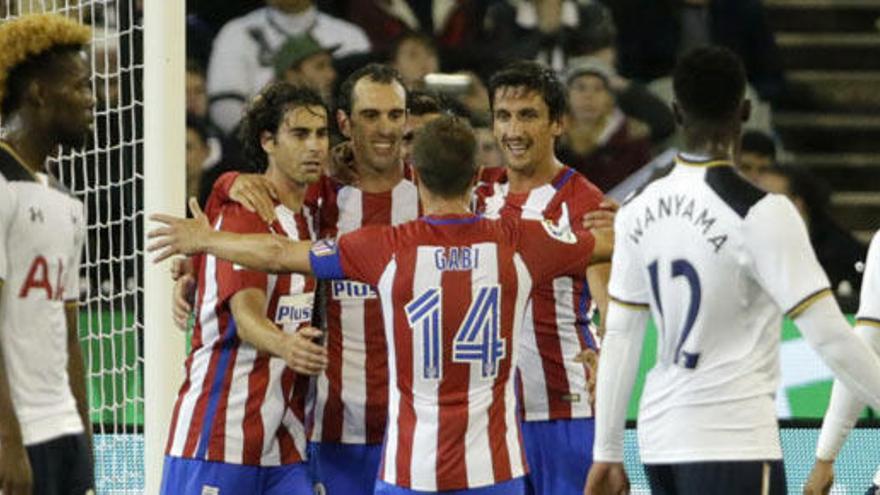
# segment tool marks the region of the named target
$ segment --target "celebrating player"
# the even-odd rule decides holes
[[[576,234],[551,222],[523,222],[517,219],[494,222],[471,214],[468,207],[477,172],[473,159],[475,140],[469,127],[447,116],[428,123],[415,140],[414,160],[425,217],[396,227],[369,227],[341,236],[337,242],[293,243],[275,236],[239,236],[210,231],[200,215],[194,221],[159,215],[154,218],[168,225],[150,234],[159,239],[150,249],[162,251],[157,261],[175,253],[207,252],[260,270],[314,272],[319,278],[353,278],[377,287],[383,307],[389,350],[390,381],[389,424],[377,493],[409,493],[451,490],[456,493],[524,494],[525,463],[521,453],[512,374],[519,350],[518,341],[531,287],[562,274],[584,273],[595,241],[587,231]],[[592,261],[605,261],[610,253],[605,235],[599,237]]]
[[[585,357],[595,361],[598,337],[591,329],[591,291],[596,295],[604,318],[607,305],[605,294],[610,264],[592,265],[588,271],[590,279],[589,289],[582,273],[574,277],[560,276],[534,287],[524,326],[520,359],[521,402],[524,446],[530,469],[530,492],[539,495],[574,495],[582,491],[592,459],[593,427],[590,381],[595,378],[595,370],[584,366]],[[603,200],[601,192],[582,175],[558,162],[554,154],[555,140],[562,131],[562,119],[566,109],[565,88],[551,71],[534,62],[518,62],[495,74],[490,81],[494,133],[507,167],[485,171],[476,197],[487,218],[547,219],[580,230],[584,215],[598,210]]]
[[[833,386],[830,404],[825,416],[818,441],[815,464],[804,490],[805,495],[827,494],[833,482],[833,464],[847,436],[855,424],[860,413],[865,408],[865,403],[852,393],[840,380],[836,380]],[[860,306],[857,314],[855,333],[867,341],[876,354],[880,355],[880,232],[874,236],[869,249],[861,293]],[[880,468],[874,477],[872,486],[866,491],[865,495],[877,495],[880,491]]]
[[[210,255],[199,261],[197,315],[190,354],[186,362],[186,376],[175,407],[168,440],[161,494],[199,495],[214,487],[219,493],[311,495],[313,487],[306,468],[305,399],[309,382],[301,377],[319,373],[326,364],[326,349],[310,340],[320,336],[319,330],[306,326],[310,321],[314,295],[314,281],[301,275],[274,275],[248,270]],[[302,208],[307,186],[318,180],[328,153],[327,111],[319,94],[312,90],[278,82],[264,89],[254,100],[244,116],[241,133],[244,147],[252,163],[266,168],[265,176],[274,186],[278,199],[274,209],[278,220],[270,225],[236,203],[223,203],[212,213],[211,224],[219,231],[241,233],[276,233],[294,240],[311,240],[308,210]]]
[[[77,331],[80,257],[84,238],[83,204],[69,195],[44,169],[47,158],[62,147],[81,148],[91,127],[93,102],[89,67],[83,50],[92,38],[89,28],[75,21],[55,15],[30,15],[0,24],[0,97],[4,139],[0,143],[0,492],[6,495],[57,494],[83,495],[94,489],[89,417],[82,356]]]
[[[851,330],[830,292],[828,280],[811,250],[805,227],[792,204],[784,196],[769,194],[754,187],[732,167],[737,156],[742,122],[749,117],[749,102],[743,99],[746,81],[742,62],[728,49],[707,47],[695,50],[682,58],[674,71],[675,116],[683,131],[684,149],[666,175],[650,183],[622,207],[615,222],[615,251],[609,287],[611,305],[598,376],[595,460],[585,490],[587,494],[624,493],[628,484],[623,466],[623,429],[649,312],[658,326],[657,363],[648,375],[640,405],[638,430],[640,452],[653,494],[698,494],[786,493],[786,488],[774,401],[778,378],[781,315],[790,316],[809,342],[847,386],[873,405],[880,405],[880,362]]]

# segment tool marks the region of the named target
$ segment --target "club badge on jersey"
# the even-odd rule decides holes
[[[296,329],[301,323],[306,323],[311,322],[314,299],[314,292],[282,296],[279,298],[274,320],[276,324],[282,325],[285,331]]]
[[[577,242],[577,238],[568,224],[560,224],[548,219],[544,219],[541,223],[545,230],[551,238],[567,244],[574,244]]]

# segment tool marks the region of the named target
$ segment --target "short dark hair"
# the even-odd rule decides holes
[[[410,115],[419,116],[443,112],[442,111],[440,95],[434,92],[419,90],[410,90],[407,96],[407,110]]]
[[[426,124],[426,125],[416,133],[413,150],[413,164],[419,175],[420,180],[428,190],[437,195],[446,198],[456,197],[465,193],[477,171],[475,161],[476,139],[469,125],[462,119],[450,116],[442,116]]]
[[[559,120],[565,114],[567,106],[566,88],[551,69],[536,62],[530,61],[519,61],[510,64],[500,71],[494,74],[490,79],[489,88],[490,107],[494,109],[494,100],[498,89],[504,87],[524,87],[540,94],[548,107],[550,120]]]
[[[24,95],[30,83],[37,79],[50,79],[59,74],[62,69],[59,65],[59,61],[68,56],[78,56],[84,49],[84,45],[60,45],[51,48],[37,55],[28,58],[13,68],[9,73],[6,83],[6,91],[0,107],[0,114],[6,116],[20,109],[24,101]]]
[[[394,82],[399,83],[401,87],[406,88],[402,78],[396,70],[388,65],[375,63],[371,63],[350,74],[341,85],[339,94],[337,100],[337,109],[342,110],[347,116],[351,114],[353,103],[353,90],[358,81],[365,78],[377,83],[390,84]]]
[[[727,48],[714,46],[697,48],[690,51],[681,58],[675,68],[673,75],[674,92],[676,100],[687,116],[704,124],[723,125],[736,118],[746,89],[746,73],[740,57]]]
[[[755,130],[749,130],[744,133],[741,140],[741,150],[744,152],[749,152],[768,157],[775,161],[776,157],[776,144],[770,136],[763,132]]]
[[[293,85],[286,82],[275,82],[265,87],[258,95],[253,98],[248,106],[242,119],[239,131],[239,137],[242,144],[244,155],[257,170],[264,170],[268,165],[268,158],[262,147],[261,138],[263,132],[269,132],[274,135],[278,130],[286,113],[295,108],[313,106],[323,108],[326,112],[327,108],[320,95],[314,90],[308,87],[300,85]]]

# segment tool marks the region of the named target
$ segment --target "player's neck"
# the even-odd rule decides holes
[[[445,198],[431,194],[425,191],[420,193],[420,198],[422,203],[423,213],[424,216],[461,215],[473,214],[470,208],[469,195],[455,198]]]
[[[39,137],[48,135],[47,132],[35,130],[25,126],[20,118],[13,116],[4,127],[2,139],[13,148],[20,159],[24,161],[23,165],[32,173],[43,173],[45,164],[48,157],[56,152],[58,147],[54,142]]]
[[[510,193],[519,194],[526,193],[538,187],[551,183],[562,167],[562,164],[552,157],[528,169],[523,169],[515,170],[508,167],[507,172]]]
[[[733,161],[737,154],[737,145],[739,141],[739,132],[738,128],[735,134],[721,133],[715,133],[711,135],[692,136],[684,135],[684,142],[681,151],[691,155],[701,156],[713,160],[724,160]]]
[[[356,156],[355,161],[359,177],[357,185],[358,189],[368,193],[382,193],[391,191],[404,179],[404,173],[402,164],[386,169],[377,168],[363,162],[358,161]]]
[[[280,170],[276,167],[271,166],[266,170],[266,175],[275,187],[279,202],[286,207],[295,212],[301,208],[304,200],[307,185],[299,183],[290,179]]]

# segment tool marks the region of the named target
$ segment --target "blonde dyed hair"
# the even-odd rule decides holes
[[[10,73],[18,66],[29,59],[40,55],[56,47],[69,46],[80,46],[87,45],[91,40],[91,29],[83,24],[69,18],[55,14],[32,14],[13,19],[0,23],[0,102],[4,101],[7,95],[7,85]]]

